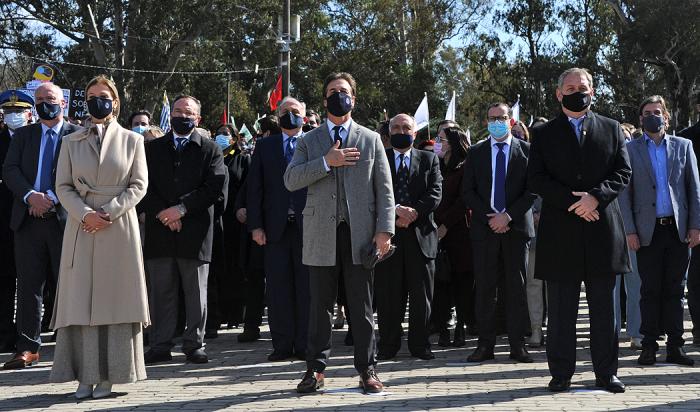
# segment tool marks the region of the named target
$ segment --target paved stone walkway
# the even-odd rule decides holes
[[[353,410],[371,411],[458,410],[509,411],[677,410],[700,411],[700,369],[665,364],[643,368],[636,364],[638,352],[630,350],[627,341],[621,341],[619,376],[628,387],[627,393],[614,395],[595,389],[587,338],[588,326],[584,299],[582,302],[579,329],[579,345],[577,369],[571,393],[552,394],[545,389],[549,378],[544,350],[533,350],[535,364],[517,364],[508,360],[508,342],[499,338],[496,360],[480,365],[466,365],[465,360],[477,342],[471,337],[466,347],[445,349],[434,346],[436,360],[422,361],[410,358],[405,345],[395,362],[380,362],[377,372],[388,388],[382,395],[362,395],[357,387],[358,378],[352,366],[352,349],[342,345],[345,330],[334,332],[334,355],[326,375],[326,388],[323,394],[298,395],[294,390],[306,367],[301,361],[274,363],[267,362],[266,357],[271,349],[267,328],[260,342],[239,345],[234,338],[241,330],[223,331],[218,338],[207,343],[211,361],[205,365],[184,364],[184,355],[176,352],[172,362],[148,368],[148,380],[131,385],[115,385],[116,396],[108,399],[77,402],[72,396],[77,384],[47,384],[54,347],[50,344],[43,349],[39,366],[20,371],[0,371],[0,411],[26,410],[158,411],[277,410],[305,410],[320,411]],[[700,362],[699,349],[688,344],[687,352]],[[663,360],[663,347],[658,358]],[[686,321],[686,330],[690,330],[690,323]]]

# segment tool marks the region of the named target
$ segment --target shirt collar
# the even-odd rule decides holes
[[[644,137],[645,143],[647,144],[650,142],[654,144],[655,147],[656,145],[655,143],[645,131],[643,135]],[[669,137],[668,134],[664,133],[660,146],[668,142]]]
[[[173,131],[173,135],[174,139],[183,138],[187,138],[185,139],[190,140],[192,133],[192,132],[186,135],[180,135]]]
[[[42,128],[42,136],[46,134],[46,133],[49,129],[53,130],[56,136],[58,136],[63,125],[64,121],[60,120],[56,125],[50,128],[43,123],[40,123]]]
[[[401,154],[404,154],[404,157],[410,159],[410,157],[412,152],[412,148],[408,148],[410,149],[404,153],[402,153],[396,150],[397,149],[392,149],[394,153],[394,156],[395,160],[398,159]]]
[[[491,144],[494,148],[497,143],[504,143],[507,145],[506,146],[510,147],[512,143],[512,139],[513,139],[512,135],[509,135],[506,139],[500,142],[496,140],[493,136],[490,136],[491,142]]]
[[[332,138],[334,134],[333,129],[337,126],[328,119],[327,120],[327,125],[329,133]],[[344,132],[349,132],[349,129],[352,122],[352,118],[351,118],[341,125],[343,128]]]
[[[588,113],[586,112],[584,115],[578,118],[569,117],[567,116],[569,121],[572,122],[572,121],[578,124],[586,118]]]
[[[290,138],[292,137],[299,138],[303,133],[301,129],[295,135],[291,136],[288,135],[284,132],[282,132],[283,141],[285,142]]]

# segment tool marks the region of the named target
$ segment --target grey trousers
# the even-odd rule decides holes
[[[176,331],[178,312],[179,287],[182,283],[185,301],[186,327],[183,336],[182,350],[186,354],[202,347],[204,338],[207,313],[207,285],[209,265],[198,260],[177,258],[158,258],[146,260],[146,267],[150,282],[150,312],[152,325],[149,331],[150,346],[152,350],[162,352],[170,352],[174,345],[173,341]]]
[[[539,329],[542,327],[544,312],[543,281],[534,278],[536,242],[533,242],[529,251],[529,256],[527,273],[526,286],[527,301],[531,326],[532,330]]]

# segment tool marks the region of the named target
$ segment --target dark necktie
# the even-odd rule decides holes
[[[405,157],[404,154],[399,154],[399,167],[397,171],[396,200],[396,204],[397,203],[401,205],[406,205],[410,202],[410,198],[408,192],[408,169],[404,162]]]
[[[186,138],[179,137],[175,139],[177,140],[176,150],[179,152],[180,152],[183,150],[187,143],[188,139]]]
[[[50,128],[46,133],[46,141],[42,158],[41,174],[39,191],[42,192],[52,189],[52,174],[55,142],[54,139],[55,132]]]
[[[342,126],[336,126],[333,128],[334,134],[334,145],[336,141],[337,142],[341,142],[340,143],[339,147],[342,147],[343,142],[341,137],[340,132],[342,130]]]
[[[497,212],[503,212],[506,207],[505,185],[506,175],[506,158],[505,153],[503,150],[505,143],[495,143],[499,151],[496,156],[496,163],[494,187],[494,195],[493,204]]]
[[[287,139],[287,142],[284,155],[285,155],[285,159],[287,164],[289,164],[292,160],[295,148],[295,144],[297,139],[297,137],[291,137]]]

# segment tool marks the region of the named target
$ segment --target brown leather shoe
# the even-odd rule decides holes
[[[384,387],[382,383],[379,379],[377,375],[375,370],[372,368],[360,374],[360,387],[363,389],[364,393],[378,393],[382,392]]]
[[[296,389],[298,393],[312,393],[324,387],[324,374],[321,372],[316,372],[310,369],[306,371],[306,372],[302,380],[298,385]]]
[[[39,361],[39,353],[33,353],[29,351],[25,351],[20,353],[15,353],[12,359],[7,362],[2,367],[7,370],[10,369],[21,369],[33,365]]]

